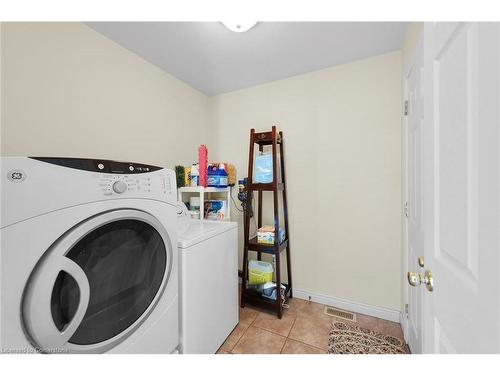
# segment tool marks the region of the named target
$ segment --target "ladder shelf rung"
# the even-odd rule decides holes
[[[272,132],[264,132],[260,133],[254,133],[253,138],[253,143],[263,146],[270,145],[274,144],[273,143],[273,136]],[[279,134],[276,141],[277,145],[281,143],[281,137]]]
[[[248,250],[260,252],[269,254],[273,254],[277,253],[278,249],[280,251],[285,250],[288,244],[288,239],[286,239],[279,244],[280,245],[272,244],[268,244],[258,243],[257,238],[258,237],[254,237],[248,240]]]
[[[247,189],[249,191],[275,191],[275,190],[279,191],[283,191],[285,186],[286,185],[282,182],[278,182],[275,188],[274,183],[249,183]]]
[[[276,300],[271,299],[264,297],[256,291],[249,288],[245,292],[245,298],[247,302],[258,307],[265,308],[275,308],[277,303]],[[285,297],[285,303],[287,299],[288,299],[291,287],[285,283],[280,283],[286,288],[284,293]]]

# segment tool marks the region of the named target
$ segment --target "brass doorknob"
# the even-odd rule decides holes
[[[426,270],[424,274],[424,282],[428,291],[431,292],[434,290],[434,282],[432,273],[428,270]]]
[[[415,272],[408,272],[407,275],[408,282],[411,286],[415,287],[421,284],[422,283],[422,279],[420,274]]]
[[[411,286],[415,287],[421,285],[421,284],[425,284],[426,288],[431,293],[434,289],[434,284],[433,277],[431,271],[427,270],[426,270],[423,276],[419,273],[413,272],[408,272],[407,275],[408,282]]]

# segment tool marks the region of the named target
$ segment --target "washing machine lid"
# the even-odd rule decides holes
[[[188,223],[184,232],[178,234],[178,245],[179,249],[186,249],[194,245],[213,237],[238,227],[236,222],[223,222],[191,219]]]

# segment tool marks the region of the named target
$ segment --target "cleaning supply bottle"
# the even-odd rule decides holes
[[[193,187],[197,187],[199,184],[199,173],[198,164],[193,164],[191,168],[191,186]]]
[[[219,180],[218,187],[222,188],[226,188],[228,185],[228,175],[225,169],[225,166],[222,162],[219,166]]]
[[[208,187],[225,188],[228,186],[228,176],[225,170],[225,165],[221,163],[222,164],[216,165],[218,164],[212,165],[208,168]]]
[[[207,185],[210,187],[218,187],[218,167],[212,164],[208,166],[207,177]]]

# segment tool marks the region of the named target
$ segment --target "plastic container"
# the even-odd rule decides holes
[[[189,202],[190,210],[194,211],[198,210],[199,212],[200,208],[200,197],[198,196],[196,197],[190,197]]]
[[[220,187],[224,188],[228,186],[228,175],[224,164],[220,164],[219,167],[219,187]]]
[[[272,154],[268,153],[264,153],[255,157],[254,170],[254,183],[273,183],[273,161]]]
[[[273,266],[271,263],[255,260],[250,260],[248,270],[249,275],[248,276],[248,283],[252,285],[259,284],[263,284],[272,281],[273,273]]]
[[[219,166],[210,166],[208,169],[208,175],[207,182],[209,187],[224,188],[228,187],[228,178],[226,170],[225,172],[225,168],[224,164],[220,164]]]

